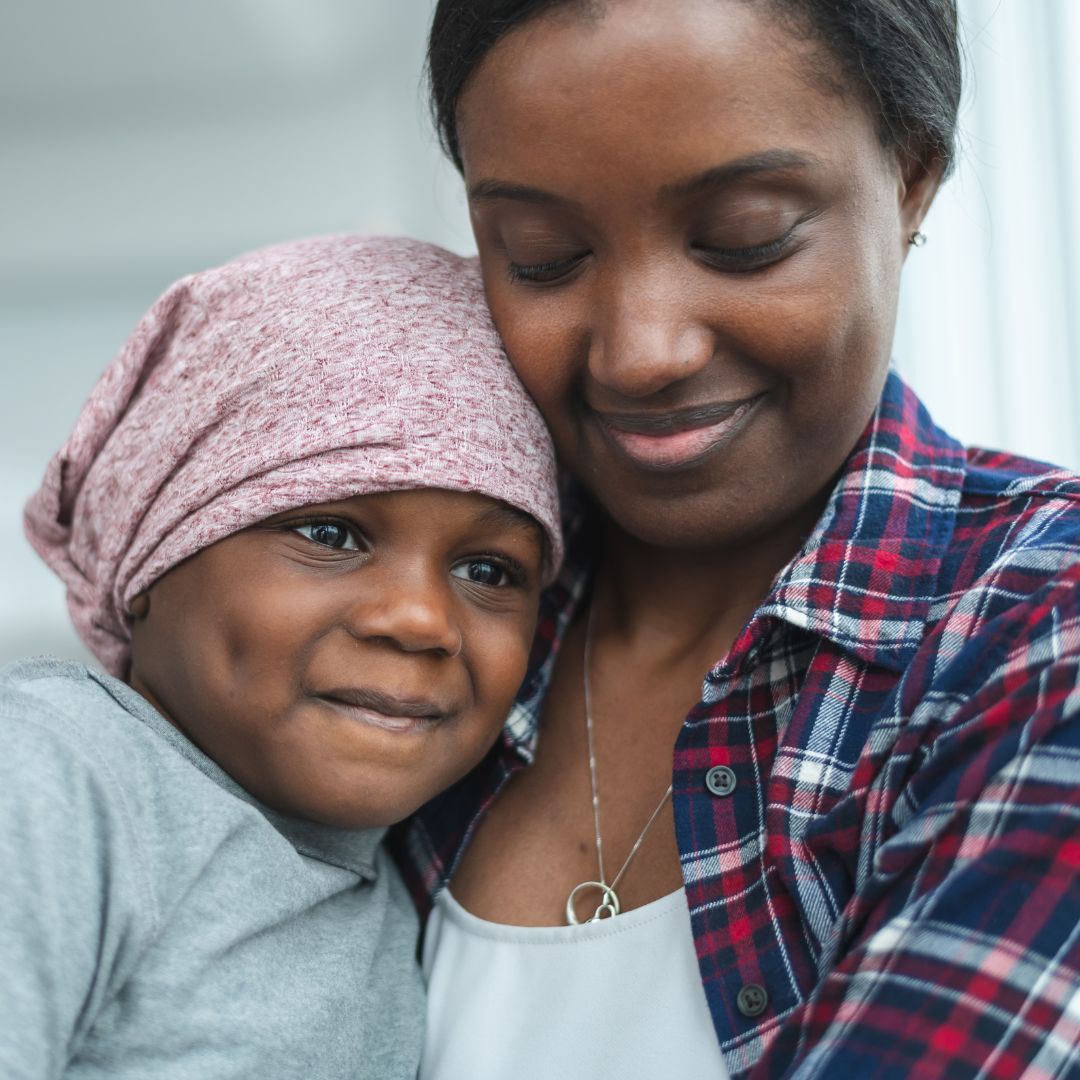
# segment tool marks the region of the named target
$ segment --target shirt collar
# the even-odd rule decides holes
[[[924,637],[930,608],[938,592],[938,577],[954,528],[967,465],[964,448],[935,425],[921,402],[894,372],[890,372],[879,404],[863,436],[847,462],[821,518],[802,550],[780,574],[757,616],[771,616],[827,638],[864,661],[897,670],[905,668]]]

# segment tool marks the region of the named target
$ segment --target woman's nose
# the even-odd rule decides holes
[[[597,297],[591,321],[588,364],[590,377],[601,386],[625,397],[642,398],[658,393],[673,384],[691,377],[708,365],[714,353],[713,336],[704,320],[695,312],[692,300],[676,281],[665,280],[659,275],[640,274],[612,284]]]
[[[455,657],[461,650],[463,642],[461,628],[454,614],[455,608],[450,581],[436,580],[436,575],[422,572],[366,573],[362,588],[350,604],[348,615],[348,631],[359,640],[382,642],[406,652],[432,652]]]

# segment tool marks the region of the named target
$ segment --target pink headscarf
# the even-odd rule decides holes
[[[177,282],[156,302],[94,388],[65,447],[50,462],[42,486],[26,505],[25,528],[32,546],[66,583],[69,610],[79,635],[109,671],[123,676],[129,659],[131,601],[172,566],[238,530],[295,507],[373,492],[426,487],[481,493],[532,514],[548,535],[548,580],[558,568],[562,553],[553,452],[545,426],[505,358],[486,309],[476,262],[412,240],[337,235],[268,248]]]

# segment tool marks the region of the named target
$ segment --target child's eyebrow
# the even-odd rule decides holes
[[[478,522],[486,524],[502,525],[528,531],[537,537],[543,545],[544,539],[544,532],[538,521],[531,515],[524,511],[510,505],[500,503],[489,508],[480,515]]]

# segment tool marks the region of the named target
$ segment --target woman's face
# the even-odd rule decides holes
[[[510,356],[553,431],[561,457],[625,531],[649,543],[678,548],[732,547],[787,528],[794,536],[807,531],[840,467],[870,418],[886,375],[902,262],[936,184],[921,171],[912,180],[882,146],[874,116],[813,41],[800,39],[746,0],[613,0],[586,14],[564,6],[517,28],[499,42],[473,74],[459,103],[459,133],[470,206],[491,309]]]

